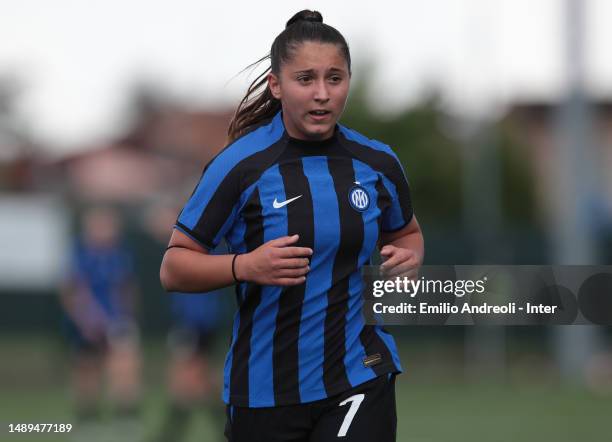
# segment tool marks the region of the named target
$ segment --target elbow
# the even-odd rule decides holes
[[[168,258],[167,253],[163,259],[160,269],[160,280],[161,284],[165,291],[170,292],[177,291],[176,282],[168,262]]]

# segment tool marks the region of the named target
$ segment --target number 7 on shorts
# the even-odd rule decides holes
[[[350,425],[361,404],[365,397],[365,394],[356,394],[346,399],[339,404],[339,406],[343,406],[351,401],[351,405],[347,413],[339,430],[337,437],[344,437],[347,433]]]

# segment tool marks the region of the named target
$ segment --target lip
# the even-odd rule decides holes
[[[329,112],[323,115],[316,115],[309,112],[308,114],[312,120],[317,121],[317,122],[327,120],[332,115],[331,111],[326,111]]]

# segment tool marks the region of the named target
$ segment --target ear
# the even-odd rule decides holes
[[[273,73],[269,73],[267,77],[268,82],[268,86],[274,98],[281,100],[281,94],[280,81],[278,77]]]

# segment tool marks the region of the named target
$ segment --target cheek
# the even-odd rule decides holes
[[[348,84],[346,85],[340,86],[337,91],[336,96],[339,101],[344,102],[348,97],[349,89]]]
[[[306,93],[302,90],[292,90],[290,89],[283,92],[283,101],[286,105],[296,109],[305,106],[308,100]]]

